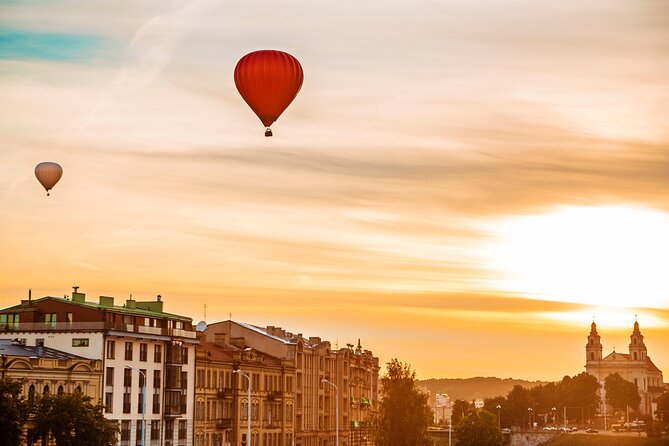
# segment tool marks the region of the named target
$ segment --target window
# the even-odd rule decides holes
[[[72,347],[88,347],[89,345],[89,338],[73,338],[72,341]]]
[[[128,388],[132,386],[132,370],[128,368],[124,368],[124,387]]]
[[[111,340],[107,340],[107,351],[106,358],[109,359],[114,359],[115,357],[115,341]]]
[[[123,413],[130,413],[131,411],[131,400],[130,402],[131,395],[127,390],[123,395]]]
[[[106,392],[105,395],[105,412],[110,413],[113,411],[112,402],[113,404],[113,392]]]
[[[20,315],[18,314],[0,314],[0,326],[7,325],[9,329],[10,328],[17,329],[19,328],[19,321]]]
[[[160,345],[155,345],[154,348],[154,362],[159,363],[161,362],[162,358],[162,346]]]
[[[154,389],[152,409],[153,414],[159,414],[160,412],[160,395],[157,389]]]
[[[105,385],[108,386],[113,386],[114,384],[114,368],[112,367],[107,367],[106,370],[105,381]]]
[[[160,436],[160,421],[158,420],[152,420],[151,423],[151,440],[158,440]]]
[[[40,347],[44,347],[45,340],[43,339],[45,338],[36,338],[35,342],[35,346]]]
[[[174,435],[174,420],[165,420],[165,440],[172,440]]]
[[[183,440],[186,439],[187,427],[187,421],[185,420],[179,420],[178,437],[179,440]]]
[[[66,322],[71,323],[73,322],[73,313],[69,312],[67,313],[66,314]]]
[[[153,385],[154,389],[160,389],[161,385],[161,374],[160,370],[154,370],[153,375]]]
[[[135,441],[137,445],[141,445],[142,433],[142,420],[136,420],[136,439]]]
[[[55,313],[45,313],[44,316],[44,323],[54,328],[56,327],[57,319],[57,314]]]
[[[121,423],[121,440],[124,441],[129,441],[130,435],[130,421],[128,420],[123,420]]]
[[[187,347],[183,347],[183,351],[182,362],[183,360],[182,364],[188,364],[188,349]]]
[[[590,355],[590,359],[593,360],[595,359],[595,355],[594,352],[591,352]]]
[[[133,343],[131,342],[125,342],[125,360],[133,361]]]
[[[140,343],[140,361],[146,362],[147,360],[147,355],[148,347],[146,343]]]

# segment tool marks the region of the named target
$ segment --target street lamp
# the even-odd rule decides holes
[[[336,394],[336,442],[335,446],[339,446],[339,399],[338,386],[331,382],[325,379],[320,380],[324,383],[325,383],[329,384],[335,388]]]
[[[556,423],[556,407],[552,407],[551,409],[553,413],[553,425],[557,424]]]
[[[146,377],[145,373],[141,370],[136,368],[129,365],[125,365],[126,368],[135,370],[139,372],[143,376],[142,397],[142,413],[141,436],[141,446],[145,446],[145,410],[146,400],[145,396],[146,384]]]
[[[498,412],[498,427],[501,431],[501,405],[498,404],[496,407]]]
[[[232,373],[237,373],[246,378],[248,382],[248,396],[247,411],[248,409],[247,416],[247,446],[252,445],[251,438],[251,384],[250,377],[245,373],[239,369],[235,369]]]
[[[531,430],[533,426],[532,425],[531,418],[532,420],[532,413],[533,409],[530,407],[529,409],[528,407],[528,417],[529,427]]]

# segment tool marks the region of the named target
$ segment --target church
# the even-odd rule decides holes
[[[586,372],[596,377],[602,386],[606,377],[610,374],[618,373],[626,380],[636,384],[641,398],[639,409],[642,414],[653,414],[656,407],[654,400],[665,391],[662,372],[652,361],[648,355],[643,336],[640,331],[638,321],[635,321],[633,331],[630,337],[629,353],[619,353],[614,351],[602,358],[602,346],[595,322],[593,321],[586,348]]]

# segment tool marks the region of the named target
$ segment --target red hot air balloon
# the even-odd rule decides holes
[[[45,188],[47,192],[47,196],[49,196],[49,190],[53,188],[60,179],[62,175],[63,171],[62,167],[58,164],[54,162],[40,162],[35,168],[35,175],[40,183]]]
[[[266,127],[265,136],[272,136],[271,124],[276,121],[297,95],[303,83],[303,70],[298,60],[290,54],[275,50],[258,50],[250,53],[241,58],[235,67],[234,78],[236,86],[242,97]]]

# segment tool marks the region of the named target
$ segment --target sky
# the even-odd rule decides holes
[[[489,376],[555,380],[584,371],[586,337],[594,316],[606,351],[625,351],[637,317],[651,357],[661,369],[669,370],[669,309],[669,93],[669,7],[664,0],[539,1],[535,0],[385,0],[318,2],[304,0],[4,1],[0,10],[0,309],[28,296],[67,295],[75,284],[93,301],[100,295],[149,300],[161,293],[167,311],[210,322],[232,319],[322,337],[341,347],[359,340],[385,362],[396,357],[413,365],[419,378]],[[265,139],[263,126],[236,91],[232,71],[240,57],[257,49],[279,49],[297,57],[306,75],[300,94],[273,126],[274,137]],[[32,173],[39,161],[58,161],[64,175],[48,198]]]

